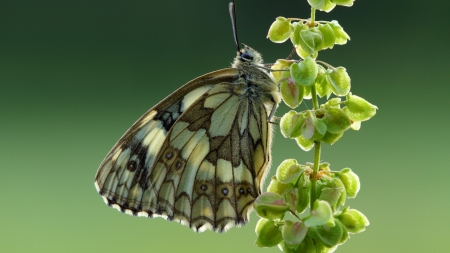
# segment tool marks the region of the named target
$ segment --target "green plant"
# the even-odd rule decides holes
[[[278,17],[271,26],[268,33],[268,38],[275,43],[281,43],[290,39],[300,60],[279,59],[272,66],[272,74],[280,84],[280,90],[284,103],[292,109],[297,108],[304,99],[312,99],[313,109],[300,112],[291,110],[280,119],[280,129],[284,137],[294,139],[302,150],[308,151],[314,148],[314,163],[299,164],[295,159],[287,159],[280,164],[265,193],[259,196],[254,203],[255,210],[261,218],[258,222],[256,228],[257,239],[256,244],[261,247],[278,246],[283,252],[312,252],[321,253],[332,252],[349,238],[349,234],[362,232],[369,223],[368,219],[360,212],[345,205],[346,198],[355,198],[360,188],[359,178],[349,167],[336,172],[331,170],[329,163],[321,162],[321,143],[333,144],[339,140],[348,129],[359,130],[362,122],[368,120],[376,114],[377,107],[350,92],[350,77],[344,67],[335,67],[317,59],[319,50],[331,49],[335,45],[344,45],[350,38],[337,21],[315,21],[316,10],[329,12],[337,5],[352,7],[354,0],[307,0],[311,7],[311,19],[306,19]],[[296,220],[288,220],[285,215],[288,211]],[[319,98],[325,98],[325,102],[319,105]]]

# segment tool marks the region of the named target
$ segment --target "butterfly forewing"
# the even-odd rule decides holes
[[[279,101],[278,89],[272,79],[257,68],[249,68],[246,64],[244,69],[240,67],[221,70],[202,76],[186,84],[151,109],[136,122],[124,135],[113,148],[102,163],[96,175],[96,186],[106,203],[117,209],[130,214],[149,217],[160,216],[169,220],[175,220],[198,231],[209,229],[223,231],[233,226],[246,224],[253,200],[261,193],[262,182],[267,172],[270,162],[271,129],[267,117]]]

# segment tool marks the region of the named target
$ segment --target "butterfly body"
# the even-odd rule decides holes
[[[262,60],[258,52],[246,46],[238,54],[231,68],[215,71],[199,77],[187,83],[152,108],[137,121],[122,137],[107,155],[97,172],[95,179],[95,186],[107,204],[123,212],[133,215],[149,217],[159,216],[169,220],[175,220],[200,232],[209,229],[220,232],[246,223],[253,202],[262,191],[262,183],[270,166],[271,157],[270,152],[272,133],[269,118],[280,101],[278,86],[270,76],[260,68]]]

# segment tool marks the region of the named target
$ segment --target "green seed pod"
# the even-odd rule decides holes
[[[282,196],[278,194],[270,192],[265,192],[260,195],[255,201],[253,205],[257,214],[262,218],[269,219],[269,220],[282,219],[286,211],[289,210],[289,206],[284,200]]]
[[[318,66],[314,59],[310,57],[306,57],[304,60],[298,63],[293,63],[290,67],[290,71],[291,77],[294,82],[303,86],[308,86],[313,85],[316,78],[318,74]]]
[[[310,151],[314,146],[314,140],[310,139],[307,139],[302,136],[304,135],[301,135],[295,139],[298,145],[302,150],[306,151]]]
[[[280,128],[282,135],[286,138],[296,138],[301,135],[301,128],[305,120],[304,115],[303,113],[298,113],[292,110],[285,114],[284,114],[280,121]]]
[[[279,180],[275,177],[277,176],[273,176],[270,182],[268,188],[267,186],[267,191],[270,192],[276,193],[280,195],[283,195],[285,191],[286,191],[291,188],[292,188],[292,186],[288,184],[284,184],[278,181]]]
[[[348,39],[349,41],[350,39],[349,35],[345,32],[338,22],[339,21],[334,20],[329,23],[330,25],[333,29],[335,36],[335,44],[340,45],[346,44]]]
[[[309,208],[310,201],[311,183],[310,179],[308,175],[303,174],[300,178],[297,188],[297,205],[296,209],[297,213],[301,213],[305,211],[308,206]]]
[[[315,230],[318,236],[324,244],[328,246],[328,247],[332,247],[338,245],[342,237],[344,230],[342,226],[339,221],[335,218],[334,226],[330,226],[326,225],[320,226],[315,227]]]
[[[327,132],[335,134],[341,133],[350,128],[351,124],[351,122],[348,116],[340,109],[331,107],[327,109],[325,114],[323,118],[319,119],[327,126]]]
[[[353,2],[356,0],[330,0],[337,5],[349,7],[353,6]]]
[[[314,8],[322,11],[329,12],[336,6],[336,4],[329,0],[308,0],[308,3]]]
[[[359,211],[354,209],[346,209],[337,217],[339,220],[348,231],[348,232],[353,233],[359,233],[364,231],[366,227],[370,224],[366,216]]]
[[[271,67],[272,70],[288,70],[286,71],[271,71],[271,73],[276,81],[279,82],[287,82],[290,76],[289,68],[293,61],[290,61],[282,59],[278,59]]]
[[[275,224],[273,221],[265,219],[260,219],[257,223],[255,230],[257,237],[255,244],[260,247],[271,247],[275,246],[281,242],[283,240],[282,235],[280,230]]]
[[[322,33],[323,39],[322,49],[326,49],[328,48],[332,49],[334,47],[335,41],[335,35],[332,27],[328,24],[319,24],[318,28],[321,32]]]
[[[331,86],[330,82],[326,73],[323,69],[319,67],[319,69],[317,77],[315,80],[315,85],[316,91],[320,98],[325,96],[328,98],[331,94],[332,92],[330,86]]]
[[[283,239],[287,244],[292,245],[298,245],[302,242],[305,237],[307,233],[308,229],[301,221],[295,223],[291,221],[287,220],[285,224],[283,226],[281,231]]]
[[[373,105],[362,98],[358,96],[357,96],[350,93],[347,96],[346,107],[343,108],[343,110],[351,120],[356,121],[365,121],[369,119],[375,115],[376,114],[377,106]]]
[[[267,37],[273,42],[278,43],[282,43],[286,41],[290,36],[293,29],[290,23],[286,18],[282,17],[277,17],[277,18],[272,24],[269,30]]]
[[[351,80],[349,76],[344,67],[338,67],[332,70],[328,68],[327,73],[331,86],[330,87],[333,93],[337,96],[344,96],[348,94],[350,90],[351,86]]]
[[[360,182],[359,178],[351,169],[347,168],[345,169],[344,169],[340,172],[334,174],[342,181],[342,182],[346,190],[346,191],[348,198],[355,198],[360,189]]]
[[[282,98],[286,105],[287,105],[291,108],[294,109],[299,106],[303,99],[304,92],[304,88],[300,85],[295,83],[290,79],[288,81],[282,82],[281,81],[280,88],[280,92],[282,96]]]
[[[304,169],[299,165],[295,159],[286,159],[279,165],[276,171],[276,176],[279,182],[284,183],[284,184],[295,183],[300,175],[303,173]]]
[[[339,133],[335,134],[327,132],[326,132],[324,136],[322,137],[321,142],[332,145],[333,144],[336,142],[343,136],[344,132]]]

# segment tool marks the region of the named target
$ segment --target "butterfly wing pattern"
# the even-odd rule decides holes
[[[199,232],[209,229],[219,232],[225,231],[231,227],[243,225],[247,222],[252,203],[262,190],[262,184],[270,166],[271,157],[270,152],[272,136],[271,126],[268,119],[280,101],[278,86],[266,72],[257,67],[262,65],[261,55],[246,45],[239,53],[231,68],[220,70],[198,77],[180,88],[147,112],[127,131],[107,155],[97,172],[95,179],[95,187],[109,206],[131,215],[150,217],[162,217],[168,220],[175,220]]]

